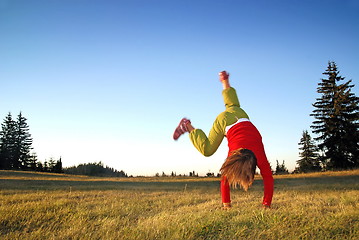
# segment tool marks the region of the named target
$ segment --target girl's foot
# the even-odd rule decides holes
[[[176,140],[183,134],[187,132],[188,132],[187,124],[191,123],[189,119],[185,118],[183,118],[180,122],[176,129],[175,130],[173,135],[173,139]]]

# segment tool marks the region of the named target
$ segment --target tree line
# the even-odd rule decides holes
[[[64,168],[64,173],[68,174],[83,175],[91,176],[104,177],[128,177],[128,176],[123,170],[119,171],[113,168],[106,166],[101,162],[97,162],[99,163],[92,163],[80,164],[77,166],[75,166]]]
[[[0,132],[0,169],[28,170],[28,169],[35,170],[38,168],[36,155],[34,153],[30,154],[32,147],[32,140],[31,135],[29,132],[29,127],[27,123],[27,119],[20,112],[15,121],[9,112],[2,124],[1,123],[2,128]]]
[[[101,162],[97,163],[79,164],[81,165],[65,168],[63,169],[61,157],[56,160],[52,158],[43,162],[39,161],[35,152],[32,151],[33,149],[32,145],[33,141],[29,130],[29,126],[26,119],[21,112],[20,112],[15,120],[10,112],[9,112],[1,125],[0,138],[0,169],[5,170],[24,170],[44,172],[63,173],[95,176],[118,177],[127,177],[126,173],[122,171],[118,171],[102,164]]]
[[[32,151],[33,149],[32,144],[33,140],[29,131],[29,126],[26,119],[21,112],[20,112],[15,120],[10,112],[9,112],[1,125],[0,138],[0,169],[9,170],[28,170],[46,172],[63,173],[61,158],[57,160],[51,158],[43,163],[38,161],[36,153]]]

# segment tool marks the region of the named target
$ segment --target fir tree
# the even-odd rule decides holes
[[[16,124],[15,143],[15,158],[14,160],[18,162],[19,166],[17,168],[21,167],[19,168],[25,169],[30,168],[30,152],[32,149],[31,144],[32,146],[32,140],[31,135],[29,132],[29,127],[27,123],[27,119],[23,116],[21,112],[18,116]]]
[[[61,156],[60,158],[53,167],[52,171],[56,173],[63,173],[62,163]]]
[[[296,168],[296,171],[301,172],[320,171],[321,169],[319,158],[319,154],[317,153],[318,149],[307,130],[306,129],[303,133],[299,143],[297,144],[301,146],[299,149],[301,150],[300,154],[300,158],[297,162],[298,166],[298,168]]]
[[[289,172],[285,165],[285,161],[283,159],[283,163],[281,164],[280,165],[278,160],[276,160],[276,169],[275,173],[278,175],[279,174],[288,174]]]
[[[47,163],[48,163],[48,171],[50,172],[54,172],[54,168],[56,164],[56,160],[55,159],[51,157]]]
[[[36,165],[36,171],[43,172],[44,171],[44,167],[42,163],[39,161],[38,161]]]
[[[30,157],[28,163],[30,169],[34,171],[37,171],[37,165],[38,163],[37,154],[33,152],[33,153],[30,154]]]
[[[0,169],[9,169],[18,168],[18,162],[15,161],[15,141],[16,123],[12,118],[10,111],[4,120],[4,123],[1,124],[2,128],[1,132],[0,133]]]
[[[328,169],[345,169],[359,166],[359,136],[358,132],[359,120],[359,98],[354,95],[351,91],[353,85],[351,80],[341,83],[345,78],[340,76],[335,62],[329,62],[327,70],[323,74],[328,78],[322,78],[316,91],[322,96],[312,105],[316,108],[311,115],[316,119],[311,127],[314,133],[320,135],[314,139],[320,141],[319,147],[325,154],[323,158]]]

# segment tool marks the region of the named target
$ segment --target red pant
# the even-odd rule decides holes
[[[222,203],[229,203],[231,202],[230,197],[230,187],[226,177],[222,177],[220,185],[221,192],[222,198]]]

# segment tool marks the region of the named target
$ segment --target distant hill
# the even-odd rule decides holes
[[[65,168],[63,168],[64,173],[68,174],[83,175],[89,176],[104,177],[128,177],[126,173],[123,170],[119,171],[113,168],[107,167],[109,166],[104,166],[103,163],[99,162],[100,163],[93,163],[79,164],[81,165]]]

